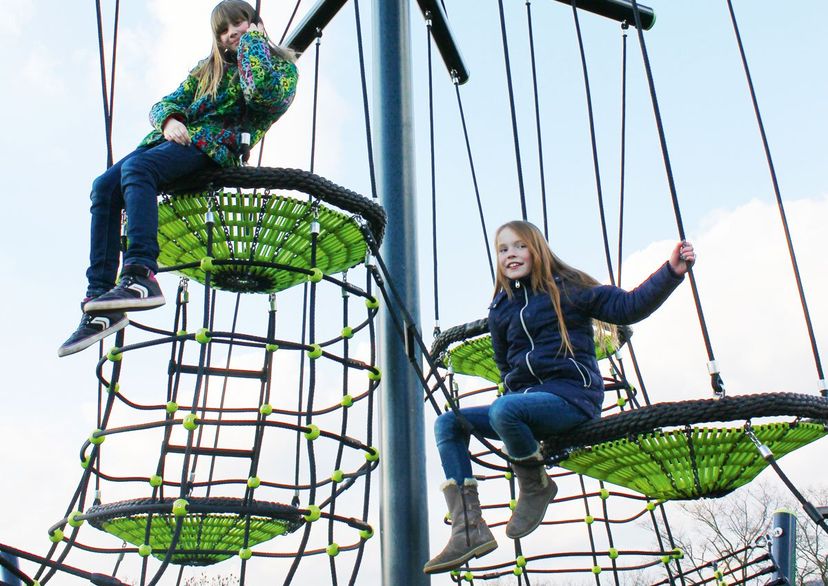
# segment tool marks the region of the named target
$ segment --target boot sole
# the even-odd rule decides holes
[[[429,574],[442,573],[456,569],[464,564],[473,558],[479,558],[497,549],[498,545],[495,539],[491,541],[482,544],[459,558],[426,568],[424,567],[423,572]]]

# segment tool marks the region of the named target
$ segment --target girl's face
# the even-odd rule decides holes
[[[497,246],[498,264],[504,276],[513,280],[520,279],[530,275],[533,267],[533,259],[526,242],[519,238],[515,232],[510,228],[506,227],[501,230],[497,237]]]
[[[246,21],[242,21],[237,23],[230,23],[225,31],[219,35],[219,41],[222,47],[226,49],[236,50],[238,48],[240,37],[248,30],[250,23]]]

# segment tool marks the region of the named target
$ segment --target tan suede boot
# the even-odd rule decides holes
[[[543,520],[548,505],[554,498],[557,493],[557,485],[546,473],[540,454],[536,453],[525,460],[528,464],[513,463],[512,467],[518,482],[519,490],[518,500],[512,516],[505,529],[506,536],[513,539],[524,537],[534,531]]]
[[[474,557],[481,557],[497,548],[497,542],[482,517],[477,488],[475,479],[467,479],[462,487],[458,486],[454,480],[447,481],[442,487],[451,518],[451,534],[448,543],[442,551],[426,563],[423,569],[424,573],[429,574],[444,572],[458,568]]]

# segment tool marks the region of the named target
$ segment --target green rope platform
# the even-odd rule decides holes
[[[772,450],[777,458],[826,435],[828,416],[828,399],[819,396],[790,393],[766,393],[761,394],[657,404],[623,412],[586,423],[565,435],[546,438],[543,443],[543,453],[548,460],[568,469],[632,489],[655,499],[687,499],[722,496],[751,480],[768,465],[746,433],[743,425],[728,427],[691,427],[701,423],[747,421],[762,417],[795,417],[796,421],[752,425],[755,435]],[[807,417],[814,421],[799,421]]]
[[[447,329],[436,337],[432,345],[431,354],[437,358],[443,366],[451,366],[455,373],[480,377],[495,384],[500,383],[501,379],[499,370],[494,360],[494,355],[488,328],[488,322],[486,318],[477,321]],[[596,357],[600,360],[618,351],[608,343],[596,343]],[[632,332],[630,328],[619,328],[619,337],[622,345],[630,337]],[[451,344],[461,342],[452,347]]]
[[[752,480],[768,466],[743,428],[703,427],[646,433],[631,439],[621,439],[577,450],[558,464],[566,469],[631,489],[653,499],[676,500],[723,496]],[[757,438],[771,449],[777,459],[826,435],[825,425],[809,422],[801,422],[797,424],[777,423],[757,425],[752,428]]]
[[[249,533],[246,547],[252,547],[280,535],[292,532],[304,524],[303,520],[296,508],[281,504],[255,501],[245,504],[244,500],[231,498],[191,498],[187,499],[187,511],[182,517],[182,530],[170,561],[175,564],[200,566],[213,564],[237,555],[245,545],[245,532]],[[140,548],[146,541],[146,533],[149,516],[152,513],[149,543],[154,557],[164,560],[172,542],[178,518],[173,512],[174,499],[166,498],[162,500],[138,499],[90,507],[85,516],[91,525]]]
[[[212,285],[217,288],[237,292],[267,293],[280,291],[307,280],[310,270],[317,269],[327,276],[344,271],[364,261],[368,250],[363,230],[368,230],[377,242],[381,241],[385,225],[385,212],[379,204],[309,172],[293,169],[243,167],[232,169],[223,169],[187,178],[185,182],[166,186],[159,207],[159,263],[168,269],[177,271],[204,284],[206,269],[211,269]],[[282,189],[302,192],[311,197],[306,199],[270,194],[270,189]],[[311,242],[314,222],[318,224],[316,259],[312,262]],[[214,223],[211,231],[205,220],[208,211],[214,211]],[[212,238],[212,250],[208,256],[208,236]],[[241,192],[253,188],[255,192]]]

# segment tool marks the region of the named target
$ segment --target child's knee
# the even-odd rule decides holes
[[[509,396],[502,396],[495,400],[492,404],[489,410],[489,423],[496,431],[506,423],[514,420],[515,416],[513,406],[513,402]]]
[[[438,441],[442,438],[450,437],[455,435],[457,430],[457,419],[455,414],[453,411],[449,411],[437,417],[434,424],[434,433]]]

